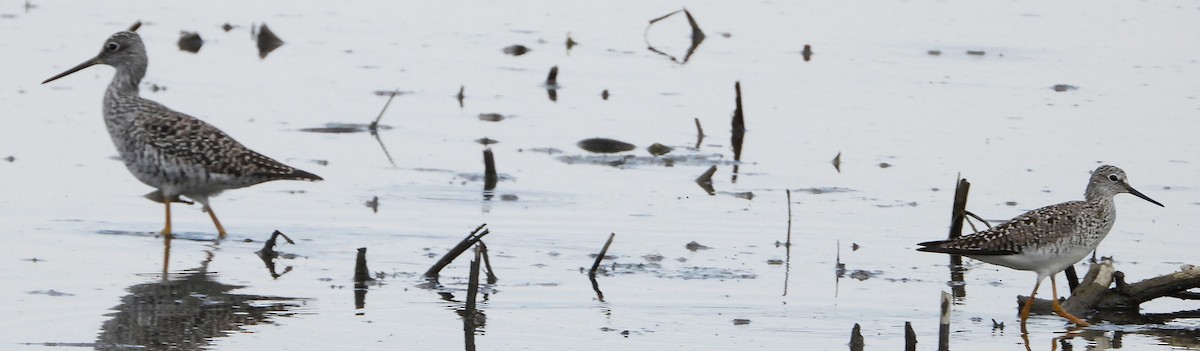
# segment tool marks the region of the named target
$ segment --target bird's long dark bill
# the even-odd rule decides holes
[[[1125,186],[1129,193],[1152,203],[1160,206],[1161,207],[1165,207],[1164,205],[1152,199],[1133,188],[1126,183]]]
[[[50,78],[41,83],[44,84],[53,81],[71,74],[99,63],[99,59],[98,58],[93,58],[86,61],[64,72]]]

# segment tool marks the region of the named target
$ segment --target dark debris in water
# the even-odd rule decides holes
[[[848,188],[840,187],[813,187],[809,188],[794,189],[793,191],[798,192],[804,192],[812,194],[841,193],[850,192],[855,192],[856,190]]]
[[[711,249],[711,247],[700,244],[695,241],[693,241],[686,244],[685,248],[691,251],[706,250]]]
[[[520,56],[526,54],[532,50],[527,47],[519,44],[515,44],[504,48],[503,51],[506,54],[514,56]]]
[[[583,164],[602,165],[618,167],[657,166],[669,166],[681,165],[698,166],[729,165],[740,164],[736,161],[724,159],[724,155],[718,154],[671,154],[662,156],[608,155],[567,155],[559,156],[558,160],[568,164]]]
[[[180,36],[178,40],[177,45],[180,50],[192,53],[198,53],[204,42],[200,35],[195,32],[181,31]]]
[[[303,128],[298,130],[305,132],[338,134],[351,133],[361,133],[370,131],[370,124],[347,123],[343,123],[329,122],[331,123],[326,123],[324,127]],[[392,129],[392,127],[384,125],[376,125],[376,128],[384,130]]]
[[[486,137],[483,138],[477,139],[476,138],[475,142],[485,146],[500,143],[497,140]]]
[[[654,143],[646,149],[651,154],[655,156],[661,156],[670,153],[674,148],[658,143]]]
[[[495,122],[499,122],[504,120],[506,117],[498,113],[482,113],[478,115],[478,119],[482,121]]]
[[[751,323],[751,319],[745,319],[739,318],[737,319],[733,319],[733,321],[732,321],[734,325],[747,325]]]
[[[582,140],[577,143],[577,146],[587,151],[595,153],[615,153],[629,151],[637,148],[632,144],[613,139],[605,138],[590,138]]]
[[[62,292],[51,289],[49,290],[39,290],[25,292],[28,294],[37,295],[45,295],[53,297],[71,296],[75,296],[75,294]]]
[[[264,59],[270,53],[283,45],[285,42],[269,29],[265,23],[258,28],[256,40],[259,53],[260,59]]]
[[[1053,86],[1052,85],[1052,89],[1057,92],[1062,92],[1076,90],[1079,88],[1076,86],[1071,85],[1067,84],[1057,84]]]

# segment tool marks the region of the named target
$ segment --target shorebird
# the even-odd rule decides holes
[[[145,47],[139,35],[135,31],[140,23],[125,31],[117,32],[107,39],[98,55],[43,82],[47,83],[95,65],[107,65],[115,68],[115,73],[103,99],[103,117],[109,133],[125,166],[141,182],[158,189],[146,196],[165,204],[165,224],[161,234],[171,235],[171,202],[185,202],[180,195],[199,202],[212,219],[220,237],[224,237],[226,232],[209,204],[209,198],[225,190],[236,189],[274,180],[323,180],[319,176],[284,164],[251,150],[215,127],[197,118],[170,109],[156,102],[139,96],[139,85],[146,72],[148,62]]]
[[[1055,313],[1080,326],[1088,326],[1088,323],[1068,313],[1059,305],[1054,275],[1071,266],[1095,250],[1112,228],[1115,220],[1114,196],[1121,193],[1128,193],[1160,206],[1164,205],[1141,193],[1129,185],[1125,172],[1120,168],[1109,165],[1101,165],[1091,174],[1085,193],[1085,200],[1065,202],[1040,208],[1027,212],[991,229],[953,239],[919,243],[918,251],[945,253],[963,255],[985,262],[1015,269],[1036,272],[1037,280],[1033,290],[1020,313],[1022,333],[1026,333],[1026,321],[1038,289],[1045,278],[1050,277],[1052,288],[1052,306]]]

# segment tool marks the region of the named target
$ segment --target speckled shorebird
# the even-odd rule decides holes
[[[101,64],[114,67],[116,72],[106,92],[103,103],[103,114],[106,126],[121,158],[130,172],[140,181],[158,190],[147,196],[164,204],[166,212],[165,225],[161,232],[165,235],[171,234],[171,202],[182,202],[180,194],[201,203],[211,218],[220,236],[224,237],[226,232],[209,204],[209,198],[225,190],[241,188],[273,180],[322,180],[319,176],[289,166],[249,149],[217,128],[199,119],[170,109],[158,103],[139,96],[139,84],[146,72],[148,62],[144,44],[136,32],[137,24],[129,30],[115,33],[105,42],[101,51],[97,56],[43,82],[47,83],[94,65]]]
[[[1102,165],[1091,174],[1085,193],[1085,200],[1067,202],[1035,209],[988,230],[954,239],[920,243],[919,251],[964,255],[984,262],[1037,273],[1037,280],[1033,290],[1020,313],[1022,333],[1026,332],[1025,324],[1040,284],[1047,276],[1051,279],[1053,299],[1052,306],[1055,313],[1081,326],[1088,326],[1086,322],[1068,313],[1059,305],[1054,275],[1079,261],[1093,251],[1113,227],[1115,216],[1114,196],[1121,193],[1129,193],[1160,206],[1164,206],[1129,186],[1125,172],[1116,166]]]

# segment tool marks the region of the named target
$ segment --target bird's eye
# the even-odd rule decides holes
[[[1118,176],[1115,174],[1110,174],[1108,177],[1109,180],[1115,182],[1119,180]]]
[[[110,52],[115,52],[120,49],[120,45],[114,42],[110,42],[106,44],[106,50]]]

